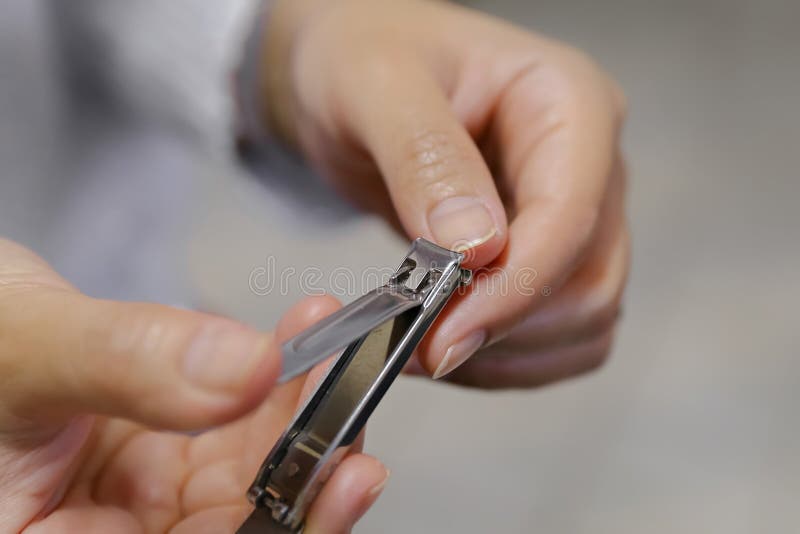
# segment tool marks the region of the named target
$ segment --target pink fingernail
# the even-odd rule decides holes
[[[433,379],[438,379],[448,374],[461,365],[481,347],[486,339],[486,332],[482,329],[467,336],[458,342],[450,346],[447,350],[444,357],[437,368],[433,375]]]
[[[438,244],[460,252],[477,246],[491,239],[498,231],[487,205],[479,198],[462,196],[447,198],[441,202],[428,213],[428,223],[431,231]]]

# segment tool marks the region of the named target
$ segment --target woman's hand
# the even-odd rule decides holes
[[[262,334],[227,319],[157,305],[100,301],[83,296],[51,270],[40,258],[12,242],[0,240],[0,515],[0,532],[44,533],[234,532],[251,510],[244,495],[264,457],[323,368],[318,366],[310,375],[272,389],[280,368],[279,343],[339,307],[333,298],[308,299],[291,310],[281,322],[275,336]],[[308,533],[346,533],[377,497],[387,477],[387,470],[375,459],[356,453],[348,457],[338,468],[312,506],[306,522]],[[214,428],[196,436],[173,432]]]
[[[299,147],[341,192],[363,208],[378,212],[412,238],[420,235],[448,248],[467,251],[467,267],[481,268],[470,291],[449,307],[419,353],[419,363],[434,376],[483,387],[538,385],[599,366],[609,351],[628,266],[629,242],[624,211],[625,172],[618,143],[625,107],[620,90],[593,62],[576,50],[479,13],[445,3],[416,0],[287,0],[276,2],[265,36],[263,92],[270,125]],[[477,357],[463,364],[477,350]]]

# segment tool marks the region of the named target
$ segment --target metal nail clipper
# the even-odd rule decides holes
[[[258,534],[300,531],[310,504],[365,425],[366,421],[444,306],[458,287],[471,282],[471,272],[461,268],[463,255],[440,247],[422,238],[415,240],[404,260],[386,285],[373,290],[283,344],[284,371],[280,381],[286,381],[306,371],[330,355],[344,349],[331,365],[325,376],[286,429],[265,460],[248,492],[248,497],[256,508],[237,532],[241,534]]]

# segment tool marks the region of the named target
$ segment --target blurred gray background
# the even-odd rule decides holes
[[[800,150],[800,3],[787,1],[519,1],[470,2],[475,6],[578,46],[599,60],[621,83],[631,102],[625,144],[631,171],[629,209],[634,239],[632,275],[614,356],[600,372],[540,390],[483,393],[407,378],[398,381],[371,421],[366,450],[382,458],[394,472],[383,496],[356,529],[363,533],[713,533],[796,532],[800,527],[800,371],[797,303],[800,299],[800,178],[797,174]],[[4,0],[0,29],[0,233],[32,247],[88,293],[110,297],[154,300],[224,312],[268,329],[299,295],[296,285],[286,294],[254,295],[249,274],[275,257],[277,269],[317,266],[324,270],[394,265],[406,246],[376,221],[296,204],[250,179],[227,157],[227,141],[204,125],[221,121],[226,81],[218,69],[183,70],[182,52],[224,64],[236,16],[217,17],[214,2],[176,2],[150,16],[142,2],[109,2],[135,22],[178,21],[187,33],[210,31],[208,49],[202,54],[173,35],[167,45],[174,58],[147,39],[130,49],[105,46],[102,22],[115,14],[99,14],[90,26],[73,12],[99,2],[52,3]],[[62,70],[87,50],[144,76],[120,75],[75,85]],[[52,13],[82,31],[83,42],[66,41],[52,25]],[[147,60],[157,54],[168,67],[150,73]],[[193,94],[202,83],[211,83],[208,93]],[[195,8],[189,16],[179,6],[191,3]]]

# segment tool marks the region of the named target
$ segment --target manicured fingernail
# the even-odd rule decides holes
[[[487,205],[478,198],[461,196],[448,198],[441,202],[428,213],[428,223],[432,233],[438,244],[456,251],[463,251],[475,247],[491,239],[498,231]]]
[[[205,327],[193,341],[184,357],[183,371],[186,378],[200,387],[221,390],[233,390],[243,385],[249,380],[257,366],[263,359],[268,347],[269,337],[241,326],[226,324],[216,324]]]
[[[438,379],[446,375],[462,364],[482,346],[486,338],[486,332],[482,330],[474,332],[448,348],[442,360],[433,375],[433,379]]]

